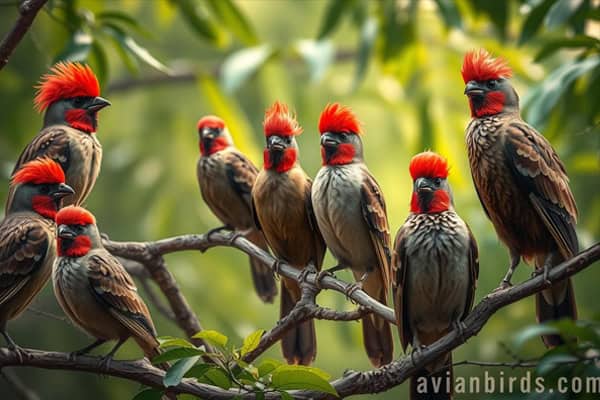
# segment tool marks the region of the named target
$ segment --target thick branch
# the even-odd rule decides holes
[[[28,30],[40,9],[43,7],[48,0],[23,0],[19,7],[19,13],[20,15],[12,29],[6,35],[0,44],[0,70],[8,63],[9,58]]]

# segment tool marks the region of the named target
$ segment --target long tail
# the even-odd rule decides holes
[[[575,300],[574,291],[571,279],[567,278],[554,284],[549,288],[536,294],[536,310],[537,320],[541,323],[547,321],[568,318],[575,320],[577,317],[577,310]],[[564,343],[559,335],[543,335],[542,339],[545,345],[551,348]]]
[[[439,359],[434,363],[435,367],[429,365],[432,371],[426,367],[416,372],[410,379],[410,400],[445,400],[452,399],[452,383],[453,379],[452,362],[452,356],[450,352],[448,354]],[[431,372],[436,371],[435,374]]]
[[[363,341],[366,352],[372,364],[377,367],[390,363],[393,357],[393,342],[391,330],[389,323],[384,319],[374,314],[371,314],[364,317],[362,323]],[[383,304],[387,305],[385,290],[383,283],[383,279],[379,271],[372,271],[369,275],[363,286],[365,292]]]
[[[288,364],[310,365],[315,360],[317,348],[315,327],[313,320],[308,320],[292,329],[284,335],[281,341],[282,353]],[[300,298],[300,289],[295,281],[292,281],[282,277],[281,282],[281,295],[280,318],[282,318],[289,314],[296,303]]]
[[[277,294],[277,288],[273,273],[270,266],[250,257],[250,265],[252,278],[256,293],[265,303],[273,303],[274,299]],[[259,230],[253,230],[245,237],[249,240],[262,249],[268,252],[268,247],[263,235]]]

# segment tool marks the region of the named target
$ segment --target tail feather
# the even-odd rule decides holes
[[[314,320],[309,320],[300,324],[286,333],[281,340],[282,352],[288,364],[310,365],[315,360],[317,347]],[[281,296],[280,319],[289,314],[299,298],[300,289],[299,287],[295,296],[286,285],[285,278],[281,279]],[[296,283],[287,281],[288,286]]]
[[[144,338],[134,337],[137,343],[143,351],[145,356],[151,361],[155,357],[162,353],[161,349],[159,347],[159,343],[155,339],[151,344]],[[171,366],[170,364],[165,362],[166,363],[162,363],[155,365],[159,368],[167,372]]]
[[[447,400],[452,399],[453,385],[452,356],[450,352],[435,362],[434,365],[447,366],[440,369],[432,368],[432,372],[426,367],[419,370],[410,378],[410,400]]]
[[[536,294],[536,312],[538,323],[554,320],[558,320],[564,318],[577,319],[577,312],[572,282],[570,278],[554,283],[550,288]],[[547,347],[554,347],[563,344],[563,341],[559,335],[543,335],[542,340]]]
[[[389,323],[384,319],[374,314],[363,317],[362,323],[363,341],[366,352],[372,364],[377,367],[390,363],[393,357],[393,342],[391,330]],[[377,297],[373,296],[381,303],[386,305],[386,300],[385,291],[382,289]]]
[[[250,257],[250,265],[252,278],[256,293],[265,303],[273,303],[274,299],[277,294],[276,282],[272,271],[269,265]],[[249,240],[262,249],[268,252],[268,247],[262,233],[257,230],[253,230],[247,235],[247,239]]]

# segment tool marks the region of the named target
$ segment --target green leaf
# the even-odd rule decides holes
[[[288,392],[284,391],[279,391],[279,392],[281,396],[282,400],[293,400],[294,398]]]
[[[575,363],[579,361],[579,358],[571,354],[564,352],[557,353],[553,353],[549,354],[552,350],[545,354],[539,362],[536,368],[536,373],[540,376],[544,376],[556,368],[562,365],[569,363]]]
[[[201,339],[206,341],[210,343],[221,347],[225,347],[228,341],[227,336],[215,330],[202,330],[194,335],[192,338],[195,339]]]
[[[462,22],[460,14],[455,1],[451,0],[435,0],[439,11],[447,27],[451,27],[460,29],[462,26]]]
[[[197,364],[192,367],[185,375],[185,377],[192,377],[198,379],[202,378],[206,372],[207,371],[214,367],[210,364],[204,364],[206,363],[202,364]]]
[[[550,111],[559,100],[563,94],[575,79],[599,66],[600,64],[600,56],[597,55],[583,60],[570,62],[563,65],[555,70],[540,84],[528,92],[523,101],[524,106],[527,110],[527,121],[535,127],[545,121]]]
[[[588,48],[595,48],[598,52],[600,49],[600,40],[593,37],[582,35],[573,37],[556,39],[546,43],[536,55],[533,61],[538,62],[559,50],[565,48],[577,48],[581,47]]]
[[[163,395],[163,391],[157,389],[149,388],[138,392],[132,400],[161,400]]]
[[[120,23],[133,29],[140,33],[144,34],[148,34],[148,32],[137,20],[137,19],[126,13],[119,11],[112,10],[106,11],[99,12],[95,14],[95,19],[101,23],[101,24],[105,21],[111,21],[115,23]]]
[[[335,388],[327,381],[331,377],[323,371],[316,368],[297,365],[281,365],[272,372],[272,387],[279,390],[285,390],[304,389],[315,390],[331,394],[338,396]]]
[[[163,379],[163,384],[167,387],[171,386],[175,386],[179,384],[184,376],[196,363],[199,360],[200,356],[196,356],[178,360],[169,370],[168,370]]]
[[[508,15],[510,2],[506,1],[473,0],[472,0],[473,4],[477,10],[485,13],[491,21],[499,33],[502,40],[506,39],[506,29],[508,21]]]
[[[243,341],[243,344],[240,351],[242,356],[243,356],[257,348],[259,344],[261,339],[265,332],[262,328],[248,335]]]
[[[158,355],[152,359],[152,363],[156,364],[190,357],[207,354],[204,350],[193,348],[187,348],[184,347],[180,348],[174,348],[166,351]]]
[[[324,17],[321,24],[321,27],[317,36],[317,40],[321,40],[325,38],[335,31],[341,20],[343,15],[350,11],[354,6],[355,0],[330,0]]]
[[[70,38],[62,52],[57,57],[55,61],[86,61],[92,48],[93,39],[91,35],[82,31],[76,31]]]
[[[139,64],[137,58],[132,55],[125,45],[123,39],[127,34],[119,27],[110,23],[104,23],[102,29],[103,32],[110,37],[121,59],[124,63],[127,69],[133,74],[137,74],[139,71]]]
[[[94,40],[92,44],[91,52],[92,58],[94,65],[94,70],[97,77],[102,87],[103,83],[107,82],[109,74],[108,59],[106,53],[102,44],[98,40]]]
[[[517,348],[521,348],[526,342],[533,338],[537,338],[542,335],[553,334],[558,334],[559,332],[557,328],[544,324],[538,325],[531,325],[526,327],[519,332],[516,336],[514,340],[514,344]]]
[[[221,21],[229,30],[235,34],[242,43],[248,46],[253,46],[258,45],[259,41],[254,29],[248,20],[234,3],[230,0],[208,0],[208,4]]]
[[[376,18],[371,17],[366,19],[361,29],[361,34],[360,39],[359,50],[357,54],[357,68],[355,78],[353,85],[353,90],[356,90],[364,78],[368,69],[368,65],[371,58],[372,53],[377,36],[379,24]]]
[[[221,84],[225,91],[230,93],[234,91],[238,88],[264,64],[274,52],[273,48],[267,44],[264,45],[243,49],[229,55],[222,65],[221,72]]]
[[[544,0],[531,10],[524,21],[523,25],[518,42],[519,46],[523,44],[534,36],[538,31],[543,22],[545,16],[552,5],[554,4],[555,0]]]
[[[141,46],[130,36],[126,36],[122,38],[124,46],[133,54],[146,64],[159,71],[167,74],[171,73],[170,69],[163,64],[153,56],[150,53],[147,49]]]
[[[206,371],[203,376],[205,382],[219,387],[223,389],[228,389],[232,387],[232,383],[227,373],[221,369],[217,367],[212,367]]]
[[[274,359],[266,358],[267,359],[263,359],[257,367],[258,369],[259,376],[262,377],[270,373],[277,368],[283,364],[279,361]]]
[[[227,40],[218,26],[212,19],[202,14],[198,8],[198,3],[194,0],[172,0],[179,8],[182,16],[189,26],[201,37],[218,47],[222,47],[226,44]]]
[[[545,24],[549,29],[553,29],[561,25],[569,19],[579,8],[584,2],[584,0],[558,0],[550,9],[547,15],[545,20]]]
[[[169,336],[163,336],[157,338],[159,342],[161,348],[175,347],[194,348],[196,347],[191,343],[185,339]]]
[[[295,47],[298,53],[303,59],[309,68],[311,81],[316,82],[322,79],[326,71],[333,61],[335,54],[333,43],[329,40],[317,41],[307,39],[298,41]]]

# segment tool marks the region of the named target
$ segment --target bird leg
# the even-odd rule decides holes
[[[494,291],[502,290],[512,286],[511,281],[514,272],[520,261],[520,254],[514,250],[510,250],[510,255],[511,263],[507,272],[500,284],[500,286]]]
[[[279,259],[275,259],[272,264],[271,267],[271,268],[275,275],[276,280],[277,279],[280,277],[280,273],[281,263],[282,263]]]
[[[79,350],[71,352],[69,357],[70,359],[74,359],[75,357],[83,355],[89,353],[90,351],[106,342],[106,340],[102,339],[97,339],[96,341],[89,345]]]
[[[310,263],[304,267],[300,273],[299,280],[299,282],[304,283],[307,281],[307,276],[311,274],[311,273],[318,274],[318,272],[316,268]]]
[[[419,354],[420,352],[426,348],[426,346],[420,344],[413,347],[412,348],[410,355],[411,361],[414,367],[415,366],[416,366],[415,356]]]
[[[357,282],[349,285],[344,292],[347,298],[351,300],[350,297],[352,294],[358,290],[362,290],[363,288],[364,282],[367,278],[370,272],[366,271]]]
[[[23,363],[23,359],[26,355],[24,350],[19,346],[14,341],[9,335],[7,331],[3,328],[0,332],[3,336],[4,337],[7,344],[8,349],[16,353],[19,363]]]
[[[347,266],[339,264],[335,266],[318,272],[316,279],[316,284],[319,289],[322,289],[320,282],[326,276],[330,276],[334,277],[334,272],[335,272],[346,269],[348,267]]]
[[[545,260],[541,270],[536,268],[536,269],[532,275],[532,277],[538,276],[541,272],[543,274],[543,278],[544,282],[548,285],[552,284],[549,280],[549,274],[550,268],[551,268],[555,265],[557,261],[560,261],[559,257],[557,257],[557,254],[553,252],[548,255]]]
[[[226,225],[223,225],[209,230],[206,234],[207,237],[210,241],[211,239],[211,235],[220,232],[224,230],[233,230],[232,228]]]
[[[110,364],[112,360],[114,355],[120,347],[124,344],[127,339],[127,338],[123,339],[119,339],[115,346],[113,348],[108,354],[101,358],[99,367],[103,370],[107,372],[110,367]]]

